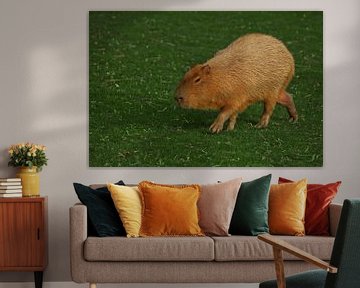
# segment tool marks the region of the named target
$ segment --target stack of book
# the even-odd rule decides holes
[[[21,179],[19,178],[0,178],[0,198],[9,197],[22,197],[22,190]]]

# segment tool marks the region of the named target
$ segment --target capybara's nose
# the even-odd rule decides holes
[[[183,99],[184,98],[179,95],[178,94],[175,98],[175,100],[179,103],[181,103]]]

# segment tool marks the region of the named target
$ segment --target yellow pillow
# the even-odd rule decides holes
[[[307,192],[307,179],[303,179],[297,182],[281,184],[275,184],[271,185],[269,197],[269,228],[271,234],[294,235],[299,236],[303,236],[305,233],[304,223]]]
[[[111,194],[115,206],[120,217],[127,234],[127,237],[139,237],[139,232],[141,224],[141,209],[142,211],[141,198],[140,193],[138,188],[136,187],[121,186],[108,183],[107,187]]]
[[[141,192],[143,210],[142,215],[142,223],[140,231],[140,236],[187,236],[187,235],[204,236],[198,223],[199,221],[197,204],[200,194],[200,189],[199,185],[190,185],[178,186],[164,185],[143,181],[138,186]]]

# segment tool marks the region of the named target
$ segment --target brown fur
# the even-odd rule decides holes
[[[187,72],[176,89],[176,99],[179,105],[184,108],[205,109],[213,109],[221,111],[209,129],[214,133],[218,133],[223,130],[224,123],[228,121],[227,130],[234,129],[238,113],[244,111],[249,105],[260,101],[264,103],[264,111],[256,127],[267,127],[276,102],[287,108],[292,121],[296,121],[298,117],[292,97],[287,93],[286,89],[294,74],[294,60],[291,54],[282,42],[271,36],[260,34],[249,34],[237,39],[226,48],[217,52],[215,56],[204,63],[196,65]]]

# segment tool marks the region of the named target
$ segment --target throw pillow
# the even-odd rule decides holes
[[[148,181],[143,181],[138,186],[141,192],[143,208],[142,215],[142,222],[140,232],[140,236],[172,236],[176,235],[181,236],[202,236],[203,234],[198,224],[199,219],[198,216],[197,202],[200,194],[200,187],[197,185],[189,185],[177,186],[156,184]]]
[[[303,236],[305,232],[304,222],[306,202],[306,191],[307,179],[303,179],[293,183],[275,184],[271,185],[269,199],[269,226],[271,234],[277,234],[288,235]]]
[[[329,207],[336,194],[341,183],[341,181],[338,181],[334,183],[322,184],[307,184],[307,198],[306,202],[305,223],[305,233],[308,235],[329,236],[329,226],[330,228],[329,219]],[[291,183],[294,182],[285,178],[279,177],[278,183]]]
[[[107,186],[110,192],[115,205],[116,209],[125,228],[127,237],[139,237],[139,232],[141,224],[141,211],[142,209],[140,193],[138,188],[136,187],[120,186],[109,183]]]
[[[74,188],[77,195],[80,201],[87,207],[87,211],[89,227],[93,230],[95,236],[103,237],[108,236],[126,236],[125,230],[121,222],[108,189],[104,187],[97,189],[93,189],[87,186],[83,185],[79,183],[73,183]],[[116,184],[125,185],[121,180]]]
[[[230,225],[229,233],[235,235],[250,235],[255,236],[262,233],[269,233],[268,220],[268,205],[270,185],[272,175],[270,174],[251,181],[242,183],[237,197],[235,206]]]
[[[200,186],[201,192],[199,200],[197,205],[198,205],[200,216],[199,224],[203,232],[208,235],[219,236],[229,236],[229,229],[231,220],[240,186],[242,182],[242,177],[225,182],[216,184],[202,185]]]

